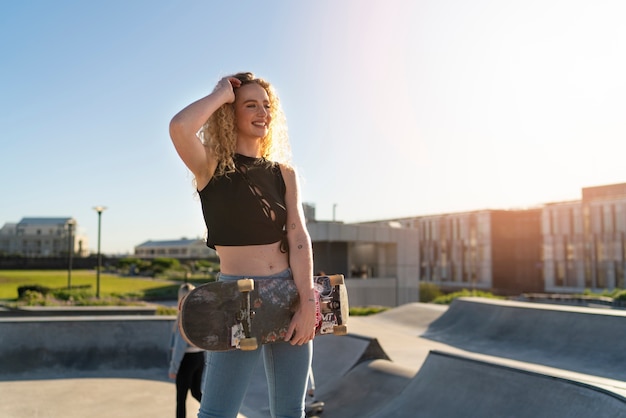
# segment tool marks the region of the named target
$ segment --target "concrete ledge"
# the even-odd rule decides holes
[[[36,316],[40,317],[77,316],[87,316],[136,315],[156,315],[157,310],[156,306],[83,306],[75,307],[53,306],[25,306],[27,307],[10,308],[6,308],[0,311],[0,317],[26,317]]]
[[[0,318],[0,380],[13,380],[23,375],[30,378],[69,377],[89,372],[91,376],[100,376],[108,377],[116,371],[124,371],[126,375],[131,370],[138,372],[167,368],[170,337],[175,317],[167,316],[160,317],[122,316],[85,316],[75,317]]]

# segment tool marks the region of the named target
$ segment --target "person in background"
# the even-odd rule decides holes
[[[294,314],[283,342],[267,344],[254,351],[207,352],[205,384],[198,418],[237,417],[258,359],[263,358],[268,385],[271,417],[304,417],[305,399],[312,354],[312,341],[315,335],[316,311],[311,240],[305,225],[297,175],[290,161],[290,150],[285,119],[274,88],[266,81],[248,72],[222,78],[210,94],[192,103],[176,114],[170,123],[170,136],[181,159],[193,174],[208,233],[207,245],[216,250],[220,260],[220,281],[248,278],[293,280],[299,293],[300,303]]]
[[[170,379],[175,379],[176,387],[176,418],[186,418],[186,400],[189,391],[192,395],[200,403],[202,395],[203,372],[205,360],[204,357],[204,350],[195,347],[186,342],[179,331],[177,318],[172,331],[170,342],[170,358],[168,375]],[[180,286],[178,293],[178,304],[194,287],[192,284],[186,283]]]

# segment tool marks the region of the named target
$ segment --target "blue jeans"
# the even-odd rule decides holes
[[[285,341],[264,345],[253,351],[207,352],[205,368],[205,383],[198,418],[219,418],[236,417],[243,401],[253,372],[260,357],[263,358],[269,394],[270,411],[273,418],[304,418],[304,405],[309,373],[312,357],[312,342],[301,346],[293,346]],[[286,270],[271,276],[249,277],[254,279],[277,278],[292,280],[291,269]],[[219,280],[236,280],[243,277],[220,274]]]

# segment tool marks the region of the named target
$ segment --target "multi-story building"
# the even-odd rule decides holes
[[[469,288],[482,289],[489,289],[492,285],[492,268],[490,212],[486,211],[426,216],[417,218],[411,223],[419,230],[420,242],[419,260],[420,270],[420,281],[433,283],[445,289]]]
[[[419,264],[419,281],[432,283],[446,290],[454,290],[463,288],[489,290],[499,294],[511,295],[528,292],[581,292],[586,289],[600,291],[605,289],[626,288],[626,183],[591,187],[582,189],[582,200],[546,204],[538,208],[514,210],[489,210],[394,219],[367,223],[381,225],[393,223],[403,228],[416,229],[419,233],[419,245],[413,249]]]
[[[494,291],[500,294],[515,294],[521,292],[538,292],[543,290],[542,272],[540,268],[541,254],[540,209],[527,210],[486,210],[398,219],[393,221],[407,228],[417,229],[419,233],[419,249],[416,253],[419,264],[419,281],[432,283],[445,290],[473,289]]]
[[[584,288],[586,284],[585,273],[585,255],[586,251],[585,222],[583,214],[583,207],[580,201],[571,201],[546,204],[542,210],[542,262],[545,285],[544,290],[550,292],[573,292]]]
[[[626,287],[626,183],[584,188],[581,201],[554,203],[545,205],[542,212],[543,268],[546,285],[545,290],[551,292],[571,292],[586,289],[600,290]]]
[[[6,223],[0,230],[0,253],[8,255],[19,255],[29,257],[48,257],[67,256],[71,250],[73,255],[84,257],[88,255],[87,237],[81,234],[76,221],[72,217],[56,218],[42,218],[24,218],[16,223]]]
[[[588,213],[589,221],[586,236],[590,248],[587,252],[587,258],[589,262],[589,272],[586,287],[598,289],[626,288],[626,282],[625,278],[626,264],[626,183],[584,188],[582,204],[584,213]]]
[[[135,247],[135,255],[140,258],[149,259],[163,257],[182,259],[217,258],[216,251],[206,246],[206,241],[199,239],[189,239],[183,238],[178,240],[163,240],[157,241],[149,240]]]

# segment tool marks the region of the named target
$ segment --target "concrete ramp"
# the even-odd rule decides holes
[[[326,402],[322,417],[329,418],[367,417],[372,416],[373,412],[395,401],[409,384],[414,376],[414,371],[387,360],[370,360],[357,365],[344,376],[318,388],[316,392],[317,398]],[[409,412],[405,417],[418,416]]]
[[[350,370],[361,363],[366,361],[380,359],[389,360],[389,358],[381,346],[376,338],[372,338],[355,335],[349,335],[347,336],[331,336],[314,339],[314,350],[312,366],[314,373],[316,385],[320,387],[325,385],[341,376],[344,376]]]
[[[542,365],[626,382],[626,361],[626,311],[548,305],[477,298],[462,298],[454,301],[446,312],[431,324],[422,337],[468,351]]]
[[[610,392],[591,386],[568,380],[493,364],[444,353],[432,351],[416,376],[406,387],[400,395],[386,403],[383,407],[375,411],[363,409],[359,403],[352,404],[351,412],[343,415],[328,414],[324,411],[324,417],[374,417],[378,418],[403,417],[462,417],[466,418],[503,417],[515,417],[552,418],[556,417],[583,418],[622,417],[626,415],[626,399]]]
[[[367,320],[382,324],[386,327],[392,326],[396,327],[400,327],[417,332],[421,333],[425,331],[431,323],[437,319],[448,310],[448,306],[444,305],[421,303],[416,303],[407,304],[367,317]]]

